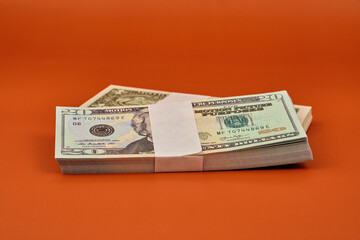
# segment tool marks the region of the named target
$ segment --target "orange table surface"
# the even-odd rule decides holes
[[[232,239],[360,239],[360,178],[359,135],[360,45],[360,0],[271,0],[169,0],[90,0],[52,1],[0,0],[0,103],[1,107],[0,210],[0,239]],[[233,96],[287,90],[295,103],[313,106],[314,120],[308,131],[309,141],[315,160],[299,165],[235,171],[177,173],[63,175],[54,157],[55,122],[55,106],[78,106],[110,84],[216,96]]]

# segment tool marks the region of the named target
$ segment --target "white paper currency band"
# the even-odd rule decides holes
[[[203,156],[182,156],[180,157],[155,157],[155,172],[176,172],[195,171],[203,171]]]
[[[163,104],[149,105],[149,113],[154,147],[155,157],[176,157],[189,155],[198,153],[202,150],[196,124],[194,113],[191,102],[185,102],[169,103]]]

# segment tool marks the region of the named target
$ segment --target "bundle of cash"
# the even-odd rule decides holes
[[[158,91],[110,86],[112,90],[105,90],[78,108],[70,107],[58,107],[57,111],[55,156],[61,168],[63,173],[125,173],[148,172],[177,171],[201,171],[228,170],[261,167],[297,163],[312,160],[312,155],[304,129],[296,114],[295,109],[286,91],[262,94],[225,98],[210,98],[206,96],[168,93]],[[188,156],[159,156],[156,145],[159,145],[159,125],[155,134],[151,109],[149,104],[166,104],[176,101],[188,101],[192,99],[191,112],[195,121],[200,150]],[[197,168],[182,168],[160,167],[165,164],[172,165],[185,162],[202,165]],[[164,142],[175,142],[182,137],[181,130],[176,124],[173,131],[178,134],[172,136],[168,134]],[[300,107],[298,113],[304,114],[307,125],[311,120],[311,108],[306,111],[304,107]],[[169,119],[166,111],[156,118],[162,118],[165,123]]]

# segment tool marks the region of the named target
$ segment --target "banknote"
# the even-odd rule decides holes
[[[285,90],[271,93],[225,98],[214,98],[192,102],[192,106],[202,150],[198,155],[223,152],[290,142],[303,141],[307,139],[306,135],[298,119],[290,98]],[[144,105],[134,106],[92,108],[84,107],[77,108],[69,107],[57,107],[56,118],[56,158],[95,158],[150,157],[154,156],[154,140],[152,134],[148,107]],[[160,97],[160,93],[155,93],[156,99]],[[166,111],[162,115],[166,119]]]
[[[100,92],[79,107],[89,107],[94,108],[103,107],[126,106],[143,105],[147,105],[154,104],[164,99],[169,96],[170,92],[137,88],[120,86],[114,85],[110,85],[105,89]]]
[[[121,86],[115,85],[111,85],[106,88],[97,94],[80,106],[81,107],[89,107],[93,108],[104,107],[127,106],[145,105],[154,104],[163,101],[168,98],[174,93],[170,92],[138,88]],[[294,105],[297,115],[301,123],[306,131],[309,126],[312,120],[311,111],[311,107],[307,106],[299,105]],[[181,93],[184,96],[189,95],[189,99],[200,99],[198,98],[193,98],[202,95],[187,94]],[[213,97],[203,96],[206,98],[211,98]]]
[[[310,106],[294,105],[295,109],[295,110],[300,121],[305,131],[307,131],[311,123],[313,118],[312,113],[312,107]]]

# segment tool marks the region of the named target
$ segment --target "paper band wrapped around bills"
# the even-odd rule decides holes
[[[176,172],[195,171],[203,171],[203,156],[182,156],[180,157],[155,157],[155,172]]]
[[[198,153],[202,150],[196,125],[196,121],[194,115],[192,105],[190,101],[183,102],[175,102],[153,105],[149,105],[149,113],[155,156],[155,172],[167,172],[190,171],[202,171],[202,157],[187,157],[185,156]]]

